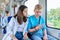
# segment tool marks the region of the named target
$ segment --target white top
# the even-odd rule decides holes
[[[23,32],[24,28],[24,23],[20,25],[18,24],[17,32],[18,31],[19,32]]]
[[[23,32],[23,36],[25,33],[26,32],[28,31],[26,31],[27,27],[27,22],[24,23],[24,21],[21,25],[17,22],[17,18],[16,20],[14,17],[12,17],[10,22],[9,23],[7,27],[7,32],[11,31],[9,32],[13,34],[14,32],[14,35],[17,31],[22,32]]]
[[[26,27],[27,24],[23,22],[21,25],[18,23],[17,19],[14,20],[16,24],[17,24],[16,27],[17,27],[17,30],[18,32],[23,32]],[[17,26],[18,25],[18,26]]]

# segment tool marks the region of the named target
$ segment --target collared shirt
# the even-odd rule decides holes
[[[43,37],[43,32],[45,28],[46,30],[45,22],[43,17],[39,18],[36,18],[33,14],[33,16],[30,16],[28,22],[28,26],[27,31],[31,29],[32,28],[34,28],[37,24],[38,26],[39,19],[40,19],[40,24],[39,25],[43,27],[33,34],[41,37]]]

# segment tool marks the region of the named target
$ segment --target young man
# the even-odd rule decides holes
[[[40,4],[37,4],[34,9],[34,13],[36,13],[34,15],[29,17],[28,26],[28,28],[27,29],[31,36],[32,40],[43,40],[41,39],[46,40],[56,40],[54,39],[49,38],[51,39],[49,39],[47,35],[46,27],[44,19],[41,15],[42,7]]]
[[[3,16],[2,23],[3,24],[2,27],[6,26],[9,22],[11,18],[10,13],[9,11],[4,11],[6,12],[6,16]]]
[[[12,17],[11,15],[10,17],[10,12],[9,11],[5,11],[6,13],[6,17],[5,15],[2,19],[2,22],[3,34],[6,34],[6,26],[7,26],[9,22]]]

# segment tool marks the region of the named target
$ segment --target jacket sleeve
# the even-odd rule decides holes
[[[14,18],[12,17],[7,27],[7,33],[9,33],[9,35],[14,34],[13,30],[14,26]]]
[[[24,23],[24,26],[23,35],[28,32],[27,31],[28,19],[26,23]]]

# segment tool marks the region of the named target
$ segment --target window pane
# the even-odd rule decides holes
[[[49,27],[60,28],[60,0],[47,0],[47,24]]]
[[[25,4],[28,8],[28,16],[30,16],[34,14],[34,9],[35,5],[39,3],[39,0],[27,0],[29,1],[25,2]]]

